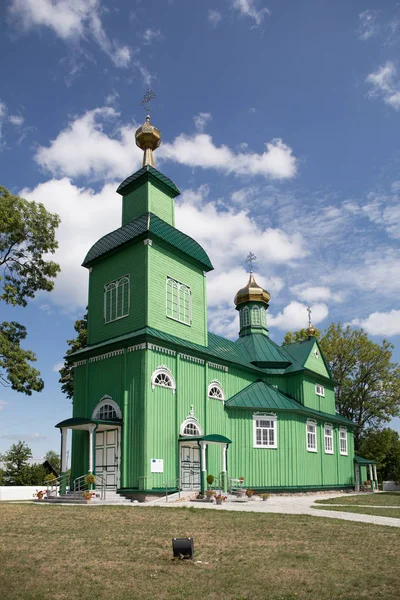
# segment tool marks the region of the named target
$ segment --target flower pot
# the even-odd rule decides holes
[[[222,500],[218,499],[216,499],[216,504],[218,505],[222,505]]]

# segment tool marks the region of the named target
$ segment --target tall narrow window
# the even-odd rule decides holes
[[[329,424],[325,424],[324,429],[324,439],[325,453],[329,454],[333,454],[334,453],[333,444],[333,429],[332,425]]]
[[[340,428],[339,432],[340,442],[340,454],[343,455],[348,455],[347,440],[347,429],[345,428]]]
[[[314,421],[307,421],[306,427],[307,437],[307,450],[313,452],[317,452],[317,447],[316,422]]]
[[[246,306],[242,309],[241,313],[242,319],[242,327],[245,327],[250,325],[250,319],[249,308],[250,307]]]
[[[256,448],[277,448],[277,417],[272,416],[253,415],[253,446]]]
[[[166,288],[166,315],[168,317],[188,325],[191,325],[191,291],[189,287],[171,278],[167,277]]]
[[[260,313],[261,325],[266,327],[266,312],[265,308],[261,307],[260,309]]]
[[[114,281],[110,282],[104,286],[104,321],[107,323],[129,315],[130,301],[130,280],[129,275]]]
[[[315,389],[316,391],[316,395],[322,396],[323,398],[325,395],[325,391],[324,386],[317,384],[316,383]]]
[[[253,306],[252,309],[252,325],[258,326],[259,324],[260,326],[260,311],[258,306]]]

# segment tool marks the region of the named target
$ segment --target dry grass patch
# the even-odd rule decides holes
[[[390,506],[398,506],[400,509],[400,492],[384,492],[380,493],[362,494],[347,496],[343,496],[336,498],[332,498],[320,500],[316,500],[316,504],[337,504],[353,506],[354,505]]]
[[[346,512],[358,514],[365,514],[377,516],[391,517],[400,519],[400,508],[382,507],[376,508],[372,507],[354,506],[315,506],[314,508],[321,510],[325,510],[341,512]]]
[[[35,505],[2,505],[0,516],[1,545],[0,552],[0,589],[7,600],[63,600],[89,597],[98,600],[164,599],[171,600],[198,598],[233,600],[301,600],[311,598],[321,600],[351,600],[380,597],[390,600],[398,599],[398,565],[400,542],[397,529],[305,516],[216,511],[194,508],[63,506]],[[195,561],[172,561],[171,537],[193,536],[195,540]]]

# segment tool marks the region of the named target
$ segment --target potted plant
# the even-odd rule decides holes
[[[208,489],[205,493],[206,499],[211,502],[213,501],[215,496],[215,492],[214,490]]]
[[[264,501],[269,500],[267,499],[271,496],[270,495],[269,493],[262,493],[261,495],[260,493],[260,498]]]
[[[208,486],[211,487],[215,480],[215,478],[212,474],[208,474],[206,479],[207,481]]]
[[[223,504],[221,503],[227,500],[227,496],[225,496],[220,493],[215,496],[217,506]]]
[[[239,477],[240,486],[241,485],[243,485],[244,481],[244,477],[243,476]]]
[[[91,486],[96,483],[96,478],[92,473],[88,473],[85,477],[85,483],[90,486]]]
[[[36,494],[35,492],[34,496],[35,498],[36,496],[39,501],[43,500],[43,499],[46,495],[46,490],[36,490]]]
[[[250,489],[246,489],[246,494],[247,498],[251,499],[252,498],[254,494],[254,490]]]
[[[95,493],[89,490],[85,490],[83,493],[83,497],[84,497],[87,503],[89,503],[91,499],[91,498],[95,496]]]

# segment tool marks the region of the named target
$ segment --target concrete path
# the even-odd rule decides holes
[[[266,501],[255,500],[241,501],[229,500],[218,506],[212,503],[202,503],[182,501],[168,502],[158,503],[159,506],[174,508],[182,506],[214,510],[235,511],[269,513],[292,514],[304,514],[319,517],[338,519],[396,527],[400,527],[400,519],[388,517],[317,509],[313,507],[316,500],[342,497],[347,498],[356,494],[343,493],[321,494],[316,493],[308,495],[289,495],[285,496],[273,495]],[[362,502],[362,498],[369,494],[363,494],[360,498],[360,503]],[[136,504],[135,506],[140,506],[145,507],[145,504]],[[318,506],[323,507],[320,503]]]

